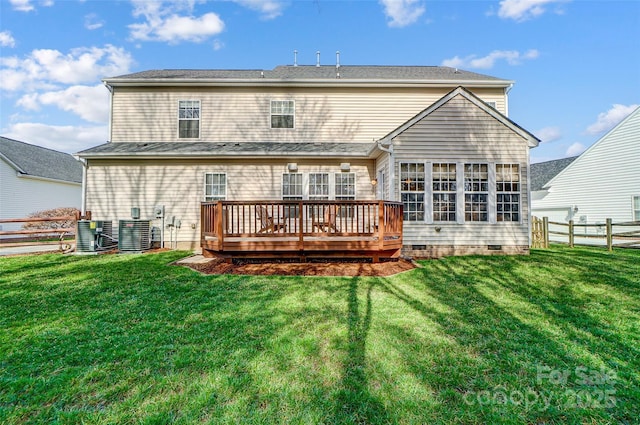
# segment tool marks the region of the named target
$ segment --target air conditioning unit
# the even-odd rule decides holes
[[[118,243],[118,248],[120,252],[141,252],[150,249],[150,221],[146,220],[119,220]]]
[[[113,226],[111,221],[81,220],[77,222],[76,241],[76,252],[81,253],[93,253],[110,249],[115,247],[116,242],[113,236]]]

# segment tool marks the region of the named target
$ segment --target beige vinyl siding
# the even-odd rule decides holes
[[[521,221],[516,223],[506,222],[491,223],[481,222],[459,224],[455,223],[441,223],[429,224],[404,221],[404,245],[440,245],[473,246],[499,245],[512,246],[518,245],[525,246],[529,244],[528,226],[529,216],[527,177],[528,169],[527,142],[513,131],[459,94],[396,137],[393,142],[396,162],[394,184],[395,199],[400,199],[399,188],[399,163],[404,162],[424,162],[430,164],[434,162],[457,163],[459,169],[466,163],[487,163],[495,172],[495,163],[515,163],[520,165],[521,191]],[[427,191],[425,202],[432,202],[431,192]],[[458,195],[458,203],[465,201]]]
[[[449,92],[451,88],[255,88],[212,87],[180,88],[161,87],[140,88],[115,87],[113,94],[111,142],[178,141],[178,100],[199,100],[201,104],[200,140],[212,142],[217,141],[303,142],[309,141],[346,142],[368,142],[381,138]],[[295,100],[295,129],[270,129],[270,100]],[[486,101],[494,101],[498,110],[502,111],[506,108],[504,89],[471,89],[477,95]]]
[[[321,172],[340,173],[340,162],[350,162],[351,170],[356,176],[356,199],[362,200],[375,199],[375,194],[370,182],[374,175],[374,162],[370,160],[276,160],[231,160],[90,160],[87,179],[87,209],[92,211],[92,218],[100,220],[118,220],[131,218],[131,207],[140,207],[141,219],[151,219],[154,205],[164,205],[166,217],[174,216],[182,221],[182,227],[178,232],[178,241],[199,241],[199,224],[200,204],[204,199],[204,177],[207,172],[226,173],[227,191],[227,200],[282,200],[282,174],[287,173],[287,162],[298,162],[298,173],[304,174]],[[160,222],[156,219],[151,225],[160,226]],[[333,176],[329,181],[333,185]]]

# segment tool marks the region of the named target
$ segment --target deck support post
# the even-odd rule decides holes
[[[613,251],[613,238],[612,223],[612,219],[607,217],[606,222],[606,232],[607,248],[609,252]]]
[[[219,246],[220,251],[224,251],[224,237],[223,214],[223,202],[216,202],[215,225],[215,230],[217,235]]]

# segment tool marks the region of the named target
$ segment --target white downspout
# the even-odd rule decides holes
[[[87,178],[87,171],[88,165],[86,160],[74,155],[74,158],[81,163],[83,168],[82,175],[81,199],[81,214],[83,217],[86,213],[86,194],[87,184],[86,186]]]
[[[396,201],[395,196],[396,194],[394,189],[395,187],[394,183],[395,167],[395,159],[393,147],[393,143],[389,143],[388,148],[383,146],[382,141],[377,141],[377,148],[384,152],[389,153],[389,192],[391,201]]]

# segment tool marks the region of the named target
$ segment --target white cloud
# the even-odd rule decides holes
[[[636,109],[640,106],[637,104],[628,105],[614,104],[610,110],[599,114],[596,122],[588,126],[586,130],[588,134],[595,135],[608,131],[614,127]]]
[[[5,47],[11,47],[11,48],[15,47],[15,40],[12,35],[10,31],[4,31],[0,32],[0,46]]]
[[[216,51],[221,50],[226,45],[221,41],[216,39],[213,43],[213,49]]]
[[[32,5],[30,0],[10,0],[10,2],[14,10],[18,11],[27,12],[34,10],[35,10],[34,6]]]
[[[106,76],[112,76],[127,73],[133,62],[131,55],[123,49],[107,44],[104,48],[93,47],[72,49],[67,55],[57,50],[45,49],[34,50],[24,59],[13,57],[4,58],[0,59],[0,88],[9,91],[28,91],[39,89],[53,90],[61,84],[77,84],[95,82]]]
[[[264,19],[273,19],[281,15],[284,8],[284,3],[280,1],[274,0],[233,0],[237,3],[247,8],[257,11],[261,13]]]
[[[586,146],[578,142],[574,142],[566,151],[566,156],[569,157],[579,155],[586,149]]]
[[[522,22],[531,19],[539,17],[546,12],[545,6],[552,4],[559,4],[564,3],[569,0],[502,0],[500,3],[500,7],[498,13],[498,17],[505,19],[512,19],[518,22]],[[557,9],[556,13],[563,14],[563,9]]]
[[[41,105],[53,105],[61,109],[75,114],[87,121],[98,123],[107,123],[109,116],[109,99],[108,90],[101,84],[94,86],[72,86],[64,90],[47,92],[41,94],[33,93],[27,94],[18,100],[17,104],[28,110],[39,110]]]
[[[98,14],[97,16],[94,12],[89,14],[85,15],[85,23],[84,25],[86,29],[91,30],[95,30],[100,28],[104,26],[104,21],[99,19]]]
[[[380,0],[380,2],[384,7],[384,12],[388,19],[388,26],[393,27],[404,27],[412,24],[416,22],[420,16],[422,16],[426,9],[420,0]]]
[[[547,143],[555,141],[562,137],[561,131],[559,127],[549,126],[551,127],[545,127],[533,133],[541,140],[542,143]]]
[[[176,44],[183,41],[196,42],[202,42],[214,35],[221,33],[224,29],[224,23],[217,14],[211,12],[198,17],[190,16],[194,5],[194,1],[181,1],[171,2],[140,0],[133,0],[134,8],[133,17],[143,17],[146,21],[129,25],[131,39],[149,41],[161,41]],[[189,16],[182,16],[178,13],[185,13]]]
[[[9,0],[14,10],[19,11],[25,12],[29,12],[35,10],[35,8],[31,0]],[[54,4],[53,0],[44,0],[40,1],[40,6],[49,7]]]
[[[458,68],[465,68],[488,69],[492,68],[498,60],[504,60],[510,65],[519,65],[525,60],[531,60],[539,57],[539,51],[535,49],[531,49],[526,52],[522,53],[518,51],[502,50],[495,50],[486,56],[482,57],[478,57],[477,55],[470,55],[463,58],[456,56],[452,58],[443,60],[441,65]]]
[[[79,126],[55,126],[39,123],[17,123],[10,126],[3,136],[60,151],[70,153],[74,153],[106,142],[108,137],[108,126],[81,127]]]

